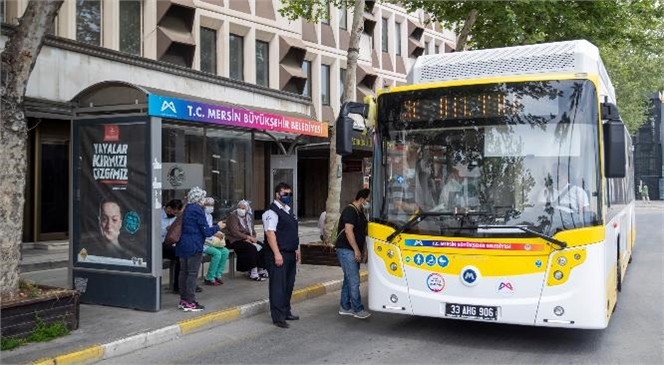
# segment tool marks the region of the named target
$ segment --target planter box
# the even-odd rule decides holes
[[[340,266],[338,260],[336,253],[333,246],[326,245],[322,244],[300,244],[301,260],[302,264],[322,265],[331,266]]]
[[[1,337],[6,338],[11,337],[18,338],[24,338],[30,335],[35,328],[37,323],[37,316],[42,321],[47,324],[58,322],[64,322],[70,331],[78,329],[79,323],[79,295],[78,291],[39,285],[39,288],[43,290],[41,296],[34,298],[19,298],[10,302],[4,303],[0,306],[2,318],[0,320]]]

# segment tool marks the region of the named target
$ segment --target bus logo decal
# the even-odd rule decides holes
[[[445,281],[443,277],[439,274],[435,273],[431,273],[427,278],[427,286],[429,290],[436,293],[440,292],[444,289],[445,285]]]
[[[466,267],[462,269],[460,278],[463,284],[467,286],[473,286],[477,284],[479,280],[479,274],[477,269],[473,267]]]

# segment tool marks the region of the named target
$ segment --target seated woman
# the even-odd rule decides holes
[[[245,199],[238,203],[237,207],[229,216],[226,221],[226,237],[229,239],[228,248],[233,249],[237,256],[237,271],[248,272],[249,279],[257,281],[263,281],[267,276],[267,272],[264,268],[264,254],[265,250],[264,245],[257,240],[253,222],[253,213],[249,204]]]
[[[229,250],[225,247],[225,240],[223,232],[218,232],[214,235],[206,238],[203,252],[211,257],[207,273],[204,279],[204,283],[207,285],[216,286],[223,284],[222,276],[225,270],[229,254]],[[214,199],[207,197],[204,202],[205,213],[209,226],[213,220],[212,214],[214,210]]]

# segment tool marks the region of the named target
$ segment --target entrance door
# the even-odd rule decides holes
[[[278,155],[271,155],[271,166],[270,189],[270,203],[273,199],[274,195],[274,188],[279,182],[284,182],[290,185],[293,190],[293,198],[292,207],[294,215],[298,216],[297,208],[298,204],[297,183],[297,156],[296,153],[290,156]]]
[[[69,197],[70,125],[68,120],[43,120],[38,126],[35,142],[35,174],[34,197],[34,237],[35,241],[66,240],[69,236]]]

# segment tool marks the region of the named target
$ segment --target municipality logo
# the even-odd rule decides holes
[[[462,269],[461,273],[460,278],[463,284],[467,286],[473,286],[477,284],[479,280],[479,274],[477,269],[473,267],[466,267]]]
[[[174,102],[172,101],[163,100],[160,111],[163,112],[167,110],[169,110],[173,112],[171,113],[177,114],[177,113]]]

